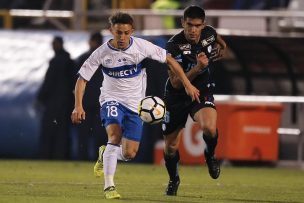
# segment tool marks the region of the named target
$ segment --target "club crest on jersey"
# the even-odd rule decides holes
[[[105,60],[105,64],[108,65],[112,63],[113,62],[112,59],[108,58],[106,59]]]
[[[203,39],[201,42],[202,46],[204,47],[210,44],[215,41],[215,37],[213,35],[207,38],[208,39]]]

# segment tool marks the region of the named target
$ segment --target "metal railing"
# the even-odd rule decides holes
[[[76,9],[74,11],[54,10],[37,10],[15,9],[9,10],[0,10],[0,17],[2,17],[4,22],[4,28],[9,29],[13,28],[13,22],[15,17],[34,18],[59,19],[70,19],[73,23],[69,29],[76,29],[74,28],[85,30],[88,24],[88,17],[104,17],[108,16],[117,11],[117,9],[111,9],[105,10],[95,11]],[[277,31],[279,26],[278,21],[280,19],[288,19],[292,20],[297,19],[301,22],[304,22],[304,12],[302,11],[291,11],[287,10],[281,11],[267,10],[269,11],[251,10],[242,11],[230,10],[206,10],[207,19],[216,21],[222,18],[249,18],[262,19],[268,22],[268,26],[267,31]],[[183,10],[162,10],[140,9],[123,9],[120,11],[124,11],[129,13],[135,17],[140,17],[141,19],[148,18],[152,16],[156,17],[169,16],[182,16]],[[59,27],[60,30],[65,28]],[[141,29],[145,29],[144,25]]]

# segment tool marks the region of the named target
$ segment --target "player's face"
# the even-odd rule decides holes
[[[186,39],[191,43],[198,43],[198,42],[200,38],[202,28],[203,29],[205,25],[203,20],[198,18],[193,19],[191,18],[187,18],[182,20],[182,24],[183,26]]]
[[[133,25],[127,24],[115,24],[111,26],[110,30],[113,35],[114,39],[111,41],[111,45],[115,47],[116,48],[120,49],[124,49],[128,47],[130,43],[130,39],[131,35],[132,34],[134,30],[132,26]]]

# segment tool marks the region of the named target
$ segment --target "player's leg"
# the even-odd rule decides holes
[[[209,154],[214,154],[214,151],[217,143],[217,139],[218,137],[216,127],[217,113],[215,109],[210,107],[206,107],[199,110],[199,111],[195,113],[194,117],[195,121],[197,121],[200,127],[200,128],[203,132],[203,137],[207,145],[206,150]]]
[[[117,118],[115,122],[117,122],[120,124],[113,124],[107,125],[106,129],[108,136],[108,142],[103,156],[104,170],[105,184],[104,188],[105,192],[105,196],[107,199],[122,198],[116,191],[113,179],[114,179],[114,176],[117,164],[117,160],[121,160],[126,161],[133,159],[135,157],[139,147],[139,143],[142,135],[142,122],[137,113],[134,112],[119,104],[117,108]],[[108,120],[108,122],[113,122],[113,118]]]
[[[142,128],[143,130],[142,122],[137,113],[135,113],[126,108],[125,109],[125,115],[123,125],[122,141],[121,144],[122,144],[121,149],[118,155],[118,159],[120,160],[127,161],[133,159],[136,155],[138,151],[139,146],[142,134]]]
[[[218,137],[216,125],[217,115],[217,113],[214,107],[205,107],[203,108],[202,108],[194,114],[194,118],[198,123],[200,127],[203,132],[203,138],[206,144],[206,148],[204,152],[205,157],[208,167],[210,176],[215,179],[219,177],[220,173],[220,165],[218,161],[216,159],[214,154],[217,143]]]
[[[178,166],[180,158],[178,149],[180,140],[180,130],[184,127],[188,117],[189,108],[191,103],[190,98],[188,102],[177,97],[170,97],[165,100],[166,104],[167,110],[164,121],[162,127],[165,143],[164,156],[165,164],[169,177],[169,182],[165,194],[173,196],[177,195],[177,191],[180,183],[180,179],[178,171]]]
[[[105,102],[101,108],[100,113],[102,120],[102,122],[106,129],[108,140],[107,146],[106,146],[102,156],[98,158],[102,158],[104,177],[104,194],[106,199],[117,199],[122,197],[117,193],[114,182],[114,176],[116,171],[117,161],[117,154],[120,149],[120,145],[122,136],[122,121],[124,117],[124,113],[120,106],[118,102],[115,101]]]
[[[108,199],[118,199],[122,197],[117,193],[114,182],[114,178],[116,170],[118,157],[117,156],[120,150],[120,144],[122,135],[122,131],[120,125],[118,124],[111,124],[107,125],[106,130],[108,137],[108,142],[103,154],[103,159],[104,181],[104,190],[105,198]]]
[[[165,164],[169,177],[169,181],[168,185],[166,189],[166,195],[174,196],[177,195],[177,191],[180,183],[180,179],[178,171],[178,165],[180,158],[178,149],[180,141],[181,134],[179,133],[181,128],[178,128],[178,129],[171,133],[167,135],[164,135],[165,146],[164,151],[164,156]]]
[[[115,150],[117,154],[117,160],[124,161],[129,161],[133,159],[136,155],[139,147],[139,143],[140,142],[131,140],[124,138],[122,138],[121,143],[122,144],[116,145],[118,148],[119,149]],[[97,160],[103,160],[103,155],[106,147],[107,146],[103,145],[99,147],[99,159]],[[103,171],[103,168],[102,169]]]
[[[124,138],[123,137],[122,142],[121,149],[118,156],[118,160],[127,161],[132,160],[136,155],[138,151],[139,146],[139,142],[137,141],[131,140]]]

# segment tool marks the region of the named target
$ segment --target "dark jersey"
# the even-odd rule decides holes
[[[201,33],[201,36],[198,44],[190,44],[186,39],[183,31],[175,35],[167,42],[166,47],[168,53],[172,55],[172,57],[176,59],[182,67],[185,73],[191,70],[197,63],[196,57],[198,53],[204,52],[208,58],[210,58],[212,50],[216,42],[217,35],[216,31],[213,27],[209,26],[205,26]],[[210,69],[213,61],[209,60],[209,64],[191,83],[202,92],[205,92],[206,86],[207,85],[214,82],[213,81],[210,73]],[[173,88],[169,80],[168,80],[166,84],[165,96],[174,95],[186,95],[184,88],[178,89]]]

